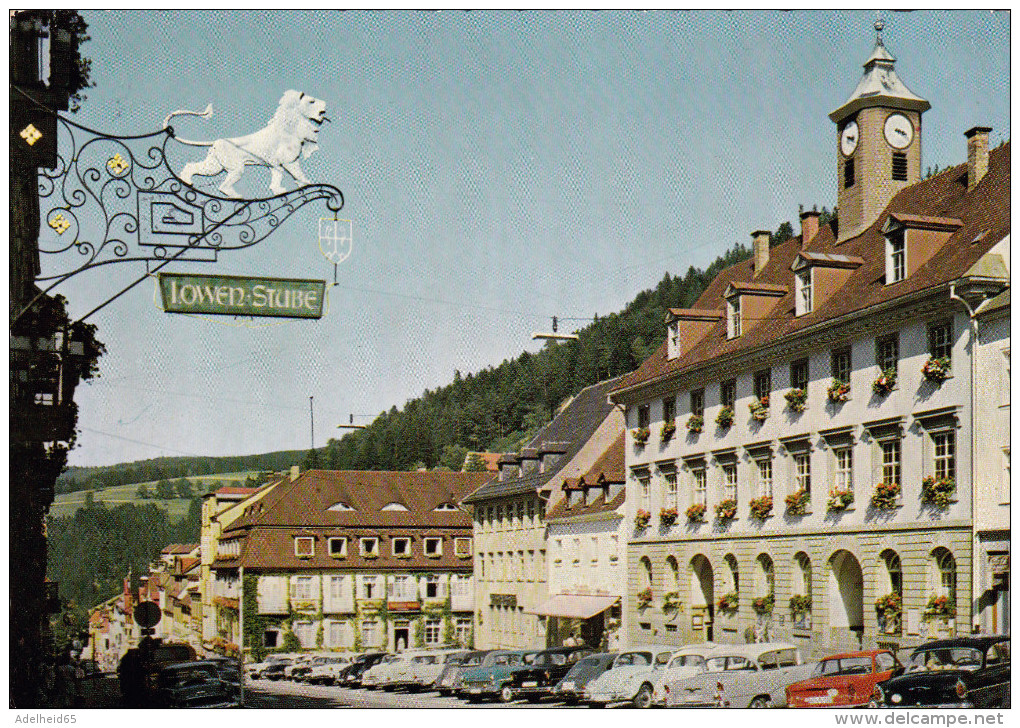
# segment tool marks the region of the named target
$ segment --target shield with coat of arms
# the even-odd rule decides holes
[[[319,244],[320,250],[325,257],[336,265],[347,259],[352,251],[352,221],[327,218],[319,218]]]

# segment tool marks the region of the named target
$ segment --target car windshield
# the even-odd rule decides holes
[[[947,647],[915,652],[910,661],[908,672],[920,672],[954,670],[974,671],[982,667],[982,654],[979,650],[967,647]]]
[[[567,660],[565,655],[561,653],[542,653],[537,655],[532,664],[537,666],[544,665],[563,665],[567,663]]]
[[[481,665],[485,655],[481,654],[470,656],[463,661],[462,665],[467,666],[476,666]]]
[[[841,675],[858,675],[869,674],[873,671],[871,658],[862,656],[837,659],[828,659],[820,661],[812,673],[812,677],[819,677]]]
[[[700,655],[683,655],[675,657],[670,664],[670,668],[683,667],[692,667],[703,666],[705,663],[705,658]]]
[[[616,660],[616,666],[642,666],[651,665],[652,657],[650,653],[646,652],[628,652],[620,655]]]

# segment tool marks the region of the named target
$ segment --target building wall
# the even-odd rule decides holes
[[[299,650],[339,651],[377,648],[392,652],[430,644],[455,644],[471,645],[473,637],[470,633],[474,587],[471,574],[443,572],[387,572],[332,570],[246,574],[243,601],[252,616],[244,623],[246,649],[261,653],[284,650],[288,632],[299,640]],[[436,597],[427,596],[428,575],[438,576]],[[407,578],[407,591],[396,592],[392,585],[400,578]],[[456,589],[453,584],[454,576],[465,581]],[[400,639],[399,629],[407,629],[406,641]],[[366,578],[373,580],[371,593],[365,586]],[[276,640],[266,639],[266,631],[276,633]],[[439,630],[432,635],[425,632],[429,625]],[[339,588],[334,590],[331,580],[338,577]]]
[[[622,506],[618,511],[598,514],[592,519],[573,518],[551,521],[548,526],[548,590],[550,594],[593,594],[625,597],[627,584],[626,545],[627,534],[625,514]],[[609,642],[611,648],[618,650],[629,631],[624,612],[624,617],[618,630],[611,635]]]
[[[1010,502],[1010,317],[1008,308],[980,319],[976,363],[976,387],[975,456],[974,546],[975,622],[983,633],[1009,632],[1010,626],[1009,614]]]
[[[636,446],[631,428],[627,445],[629,524],[640,507],[653,514],[649,527],[631,532],[628,548],[628,613],[631,641],[647,641],[652,635],[682,642],[696,637],[690,597],[683,599],[686,609],[666,620],[656,606],[666,586],[665,558],[671,554],[677,559],[681,585],[690,579],[691,559],[702,550],[713,570],[714,600],[730,590],[722,558],[732,551],[740,574],[739,609],[731,625],[718,618],[715,640],[744,641],[744,631],[755,624],[750,602],[754,595],[754,563],[760,552],[772,558],[775,584],[772,631],[784,627],[778,619],[788,613],[794,544],[807,551],[812,567],[812,631],[821,637],[819,644],[837,647],[875,639],[875,598],[882,595],[876,584],[889,582],[883,573],[876,579],[879,552],[890,548],[900,556],[903,575],[904,622],[939,590],[931,584],[933,533],[939,533],[956,562],[957,620],[963,631],[969,631],[971,546],[969,536],[971,513],[968,319],[946,297],[870,320],[859,319],[840,331],[828,331],[795,348],[755,351],[755,358],[710,379],[684,381],[665,396],[677,396],[677,435],[663,445],[658,435],[662,425],[662,395],[629,406],[628,428],[636,427],[638,404],[650,407],[651,435],[645,447]],[[822,585],[828,580],[836,547],[826,549],[836,535],[861,568],[864,589],[855,596],[858,634],[836,626],[847,622]],[[938,509],[921,504],[921,480],[934,473],[934,432],[954,433],[956,489],[948,508]],[[902,490],[895,510],[879,512],[869,507],[875,485],[883,479],[881,440],[899,434]],[[948,318],[952,321],[952,376],[938,387],[925,380],[920,370],[929,357],[928,324]],[[880,373],[876,358],[876,337],[898,333],[899,349],[897,386],[889,395],[874,395],[871,386]],[[851,448],[853,503],[843,512],[827,508],[836,474],[835,448]],[[851,348],[850,400],[839,405],[828,401],[832,350],[846,346]],[[806,516],[787,514],[784,499],[797,489],[795,454],[807,452],[811,471],[811,496]],[[809,359],[808,407],[802,414],[791,412],[783,396],[790,388],[790,363],[802,357]],[[751,517],[748,502],[759,494],[758,459],[771,459],[773,509],[764,521]],[[769,416],[762,424],[751,420],[754,372],[767,368],[772,372]],[[715,518],[715,507],[724,497],[724,469],[728,464],[737,467],[737,516],[727,524]],[[657,514],[666,504],[664,482],[671,468],[678,472],[678,520],[670,529],[659,526]],[[703,524],[688,523],[684,512],[694,501],[695,471],[702,466],[706,472],[708,513]],[[720,380],[736,374],[735,419],[730,429],[715,426],[720,408]],[[705,427],[701,434],[687,433],[691,389],[705,387]],[[638,611],[635,595],[647,586],[642,556],[651,560],[653,605]],[[901,636],[905,642],[921,637],[919,626]],[[642,477],[650,483],[647,504],[642,502]],[[846,566],[836,569],[844,576],[854,569]]]

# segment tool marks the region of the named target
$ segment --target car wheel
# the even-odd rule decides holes
[[[770,702],[768,698],[763,696],[758,696],[751,701],[749,708],[757,709],[766,708],[770,708]]]
[[[632,703],[635,708],[645,709],[651,707],[653,694],[651,686],[646,683],[642,685],[638,692],[633,699]]]
[[[503,703],[508,703],[512,702],[514,698],[512,688],[509,686],[504,686],[499,693],[499,701]]]

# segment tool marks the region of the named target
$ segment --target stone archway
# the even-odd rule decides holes
[[[692,632],[696,638],[700,634],[705,641],[712,641],[714,630],[714,573],[710,562],[704,555],[698,554],[693,557],[690,563],[690,600],[692,619]],[[700,631],[698,627],[699,618],[701,622]]]
[[[828,626],[833,646],[855,649],[861,649],[862,645],[864,624],[863,603],[863,573],[859,560],[850,552],[842,548],[829,558],[828,589]]]

